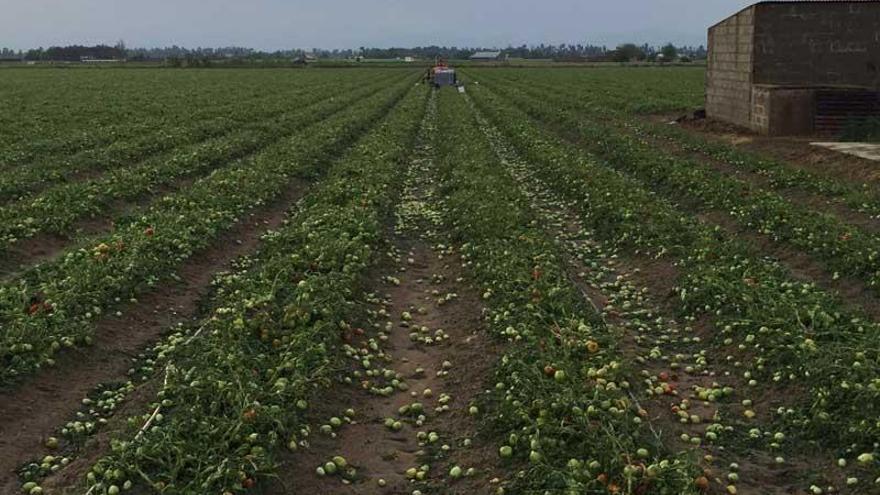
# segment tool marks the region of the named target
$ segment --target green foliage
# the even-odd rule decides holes
[[[614,110],[600,105],[593,115],[593,101],[585,101],[580,114],[529,94],[524,85],[496,85],[481,73],[481,86],[469,93],[536,169],[536,173],[559,193],[582,206],[582,217],[601,238],[624,250],[672,259],[679,273],[675,286],[677,312],[694,321],[708,319],[716,329],[704,354],[731,371],[770,395],[785,394],[769,428],[783,429],[802,449],[814,442],[852,454],[875,451],[880,435],[880,382],[880,349],[872,337],[880,327],[858,311],[843,310],[841,299],[811,283],[798,281],[782,266],[722,229],[700,222],[676,205],[684,197],[695,203],[720,201],[735,218],[743,218],[743,226],[766,229],[780,241],[793,243],[814,254],[826,253],[828,263],[841,263],[873,280],[875,269],[854,267],[873,262],[877,241],[866,233],[852,246],[840,229],[854,229],[758,190],[739,194],[749,186],[715,173],[697,163],[670,156],[607,124]],[[864,254],[843,255],[848,249],[867,250]],[[877,477],[876,465],[868,471],[869,480]],[[799,235],[786,234],[787,229],[798,229]],[[743,441],[753,441],[742,431]],[[805,391],[787,395],[785,390]]]
[[[662,47],[660,53],[663,57],[664,62],[674,61],[678,56],[678,49],[672,43],[668,43]]]
[[[128,480],[168,494],[244,492],[260,478],[271,474],[277,451],[302,434],[303,409],[293,406],[322,391],[330,380],[346,320],[355,312],[355,291],[381,244],[382,219],[390,213],[392,185],[402,180],[397,168],[405,158],[424,107],[424,89],[414,89],[381,121],[330,167],[326,176],[291,214],[288,224],[267,236],[259,253],[241,263],[237,270],[218,278],[216,296],[210,301],[210,316],[180,333],[175,345],[165,351],[159,363],[166,368],[167,381],[156,397],[164,418],[139,434],[146,417],[132,417],[130,436],[114,439],[113,452],[93,465],[89,478],[94,493],[107,493]],[[375,100],[371,106],[353,110],[354,114],[368,115],[377,109]],[[400,96],[398,87],[391,94]]]
[[[643,49],[636,45],[631,43],[627,43],[617,47],[614,52],[612,58],[616,62],[621,62],[640,61],[645,59],[647,55]]]
[[[0,381],[8,381],[54,361],[52,356],[64,347],[89,344],[96,316],[170,277],[180,264],[211,244],[222,232],[234,225],[241,214],[279,197],[293,176],[312,178],[323,175],[322,164],[369,127],[388,110],[415,79],[412,72],[401,80],[397,74],[389,80],[396,83],[357,101],[359,93],[350,94],[350,100],[323,99],[319,107],[291,113],[277,122],[260,123],[264,134],[244,130],[238,140],[212,142],[199,153],[180,153],[174,161],[157,161],[157,169],[116,169],[109,179],[115,188],[108,187],[108,180],[72,184],[71,188],[83,188],[91,194],[79,195],[61,194],[51,202],[37,202],[38,208],[54,207],[56,223],[95,209],[95,199],[140,187],[147,189],[151,180],[162,180],[163,174],[185,173],[188,166],[215,167],[231,159],[231,163],[200,179],[188,188],[164,197],[138,216],[120,223],[113,233],[86,240],[79,248],[17,277],[0,287],[0,323],[5,328],[0,340]],[[35,229],[36,222],[26,222],[21,217],[9,227]]]

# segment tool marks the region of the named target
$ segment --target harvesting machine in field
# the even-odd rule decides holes
[[[449,67],[445,61],[440,59],[430,68],[426,76],[427,82],[428,82],[436,87],[449,86],[453,86],[457,85],[457,75],[455,70]]]

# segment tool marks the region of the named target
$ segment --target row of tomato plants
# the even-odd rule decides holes
[[[21,202],[15,202],[0,208],[0,249],[10,247],[21,240],[43,233],[68,234],[80,219],[102,214],[114,201],[135,199],[157,188],[187,177],[198,176],[238,159],[244,158],[272,143],[344,109],[353,102],[377,92],[396,79],[382,79],[370,86],[353,91],[344,98],[331,97],[334,88],[315,89],[313,93],[291,102],[278,102],[279,116],[266,120],[258,120],[236,127],[229,133],[200,143],[179,148],[167,154],[162,154],[130,167],[118,167],[95,179],[57,185]]]
[[[676,494],[696,493],[697,466],[685,455],[670,451],[652,435],[646,414],[629,394],[628,365],[619,348],[617,334],[603,322],[568,276],[557,243],[544,229],[523,194],[489,144],[462,95],[445,91],[440,98],[437,176],[444,202],[445,221],[458,243],[466,266],[482,289],[489,329],[496,337],[508,342],[494,372],[497,382],[482,407],[488,430],[500,443],[499,453],[504,462],[514,462],[508,487],[512,493],[641,493]]]
[[[316,91],[322,87],[316,84],[310,87],[294,86],[268,96],[253,96],[219,105],[203,107],[192,107],[189,119],[173,126],[164,126],[152,132],[139,132],[130,139],[119,138],[107,146],[92,148],[73,155],[59,157],[51,154],[25,166],[15,168],[0,176],[0,203],[20,198],[23,194],[36,192],[55,184],[73,179],[84,174],[94,175],[116,167],[127,166],[163,152],[174,152],[178,148],[227,134],[240,126],[254,121],[270,119],[284,112],[290,105],[324,98],[333,94]],[[349,89],[354,89],[356,83],[350,79],[345,86]],[[164,120],[160,115],[157,120]]]
[[[0,120],[0,170],[28,163],[45,155],[63,156],[85,149],[113,142],[115,133],[120,133],[120,137],[130,136],[132,132],[145,130],[144,124],[157,116],[174,114],[161,108],[162,101],[156,98],[150,99],[149,91],[167,91],[168,100],[177,103],[186,96],[183,87],[174,89],[165,84],[150,87],[146,81],[140,82],[117,73],[115,79],[104,73],[91,72],[73,76],[48,72],[4,71],[4,99],[2,116]],[[209,96],[218,98],[219,92],[205,91],[203,104],[207,102]],[[129,84],[123,86],[118,83],[123,81]],[[151,117],[145,111],[151,111]]]
[[[873,217],[880,217],[880,194],[874,186],[866,183],[856,185],[840,178],[827,177],[801,168],[795,168],[788,164],[766,156],[740,149],[732,145],[706,138],[676,126],[643,123],[636,120],[631,120],[626,124],[637,133],[665,140],[686,151],[701,153],[709,157],[750,173],[758,174],[766,179],[767,188],[780,191],[805,191],[840,201],[852,210],[869,214]]]
[[[594,158],[529,117],[520,101],[505,100],[481,86],[470,90],[477,105],[510,140],[520,154],[533,164],[535,173],[567,199],[578,205],[583,221],[601,239],[625,251],[666,258],[677,264],[676,307],[681,316],[696,321],[706,319],[715,327],[702,358],[716,367],[724,368],[755,389],[777,397],[786,405],[770,412],[775,427],[786,432],[795,447],[804,447],[807,442],[816,443],[841,455],[866,459],[863,468],[874,479],[880,472],[875,460],[880,432],[880,349],[875,338],[880,326],[861,315],[841,310],[841,301],[811,284],[795,282],[784,268],[752,250],[750,246],[685,213],[629,175]]]
[[[630,115],[661,114],[687,111],[702,104],[705,94],[705,69],[699,67],[631,68],[606,68],[598,70],[565,69],[550,71],[530,71],[515,69],[498,69],[490,70],[475,68],[466,70],[482,77],[497,77],[516,84],[524,84],[541,89],[547,98],[576,91],[590,96],[589,101],[609,103],[615,112],[622,112]],[[568,104],[578,104],[579,100],[568,100]]]
[[[551,80],[541,77],[532,77],[527,73],[517,75],[514,81],[511,74],[503,78],[505,84],[513,82],[523,88],[527,86],[535,91],[534,95],[558,105],[573,106],[590,115],[602,115],[603,120],[613,122],[618,129],[665,142],[688,152],[696,152],[746,172],[760,175],[768,188],[779,191],[805,191],[841,201],[851,209],[880,217],[880,191],[868,184],[856,184],[799,168],[764,155],[760,155],[717,140],[710,139],[677,126],[654,122],[634,115],[626,103],[633,101],[632,94],[639,93],[630,79],[622,79],[615,85],[602,86],[602,90],[592,85],[553,85]],[[671,101],[679,101],[670,95]],[[480,73],[481,78],[488,74]],[[674,81],[679,77],[668,78]]]
[[[832,271],[861,278],[872,288],[880,291],[880,236],[855,225],[843,223],[839,218],[832,215],[803,208],[788,201],[775,192],[765,190],[749,182],[716,171],[695,160],[678,157],[655,147],[607,123],[596,115],[585,116],[557,105],[548,105],[541,99],[518,88],[493,84],[492,88],[516,101],[530,116],[540,119],[602,157],[612,166],[635,176],[668,197],[685,199],[709,210],[718,210],[730,215],[743,226],[783,244],[787,244],[817,258]]]
[[[19,165],[41,162],[61,161],[77,152],[135,138],[189,121],[193,108],[211,108],[235,95],[248,99],[285,90],[293,85],[309,85],[332,80],[328,75],[315,75],[298,72],[294,75],[274,74],[262,71],[256,75],[232,71],[217,73],[194,72],[182,74],[164,71],[147,72],[143,71],[14,71],[4,71],[3,111],[0,116],[0,169],[5,171]],[[255,91],[256,87],[265,88],[265,92]]]
[[[478,117],[494,149],[529,200],[542,225],[561,247],[570,274],[608,324],[618,333],[624,355],[631,364],[633,397],[648,409],[654,428],[671,449],[678,447],[685,451],[707,454],[700,463],[705,466],[704,475],[695,479],[695,486],[713,492],[711,478],[728,485],[727,491],[738,490],[739,468],[726,474],[735,478],[720,481],[718,470],[724,470],[722,461],[734,462],[742,460],[724,453],[729,442],[718,446],[716,430],[726,427],[728,410],[713,409],[711,404],[690,403],[691,398],[697,399],[696,391],[710,390],[716,395],[736,393],[737,378],[717,376],[701,356],[700,339],[689,320],[677,321],[673,314],[654,300],[651,291],[639,277],[640,271],[621,261],[620,253],[598,241],[590,229],[585,227],[579,217],[577,203],[562,198],[533,171],[531,165],[520,157],[502,134],[477,111]],[[682,378],[678,371],[692,369],[700,367],[704,376]],[[687,424],[681,424],[683,410],[687,415]],[[746,465],[743,475],[751,471]],[[713,453],[723,454],[716,458]]]
[[[93,151],[121,142],[143,138],[158,133],[164,129],[187,124],[194,116],[194,112],[210,117],[222,115],[236,106],[236,102],[220,99],[218,93],[211,93],[214,104],[210,106],[200,98],[193,98],[191,107],[181,105],[163,112],[158,111],[151,116],[133,116],[128,105],[123,106],[130,116],[123,122],[118,121],[105,126],[93,121],[91,125],[83,128],[74,127],[60,116],[57,121],[45,123],[52,126],[51,130],[47,127],[43,132],[55,132],[55,135],[41,134],[38,138],[23,142],[11,141],[5,144],[3,154],[15,154],[18,148],[34,148],[27,153],[28,160],[8,159],[0,164],[4,171],[19,171],[31,167],[50,167],[56,165],[56,161],[64,162],[82,153]],[[250,106],[264,98],[271,98],[272,96],[248,95],[241,103]],[[40,110],[21,108],[18,118],[25,119],[29,116],[33,117]],[[117,117],[118,108],[108,110],[108,114]],[[83,143],[64,145],[63,143],[80,139]],[[47,104],[48,109],[60,110],[53,104]],[[16,133],[7,137],[21,139]],[[71,92],[69,98],[78,96]],[[141,99],[135,102],[142,103]]]
[[[125,133],[123,122],[130,123],[135,130],[140,129],[141,117],[135,116],[140,105],[157,112],[159,101],[150,102],[145,97],[144,86],[136,83],[123,88],[113,85],[113,91],[98,92],[98,88],[109,89],[113,81],[105,74],[93,73],[86,78],[42,72],[4,71],[2,112],[0,118],[0,164],[2,170],[25,163],[45,154],[69,154],[89,147],[112,142],[112,133],[103,133],[104,129],[115,129]],[[108,104],[102,115],[98,110],[96,103],[99,99]],[[173,90],[168,94],[175,99],[182,96],[182,92]]]
[[[208,304],[210,315],[172,340],[177,344],[166,347],[155,364],[166,369],[164,384],[145,415],[132,417],[128,431],[116,433],[111,452],[96,462],[86,478],[92,493],[114,493],[135,483],[163,493],[242,493],[273,474],[279,449],[296,449],[308,434],[304,416],[310,397],[323,394],[341,364],[341,337],[357,313],[358,288],[384,243],[384,223],[390,214],[403,176],[399,171],[406,161],[424,112],[426,92],[420,88],[411,90],[382,122],[378,123],[332,166],[329,175],[291,211],[288,221],[277,231],[267,233],[257,254],[241,260],[235,270],[217,278],[215,295]],[[152,410],[160,412],[146,428]]]
[[[542,224],[561,244],[573,279],[581,279],[585,295],[620,334],[624,355],[633,365],[633,394],[650,412],[655,429],[669,446],[703,454],[704,474],[694,481],[697,486],[713,494],[719,484],[729,493],[766,484],[768,480],[754,475],[757,465],[773,474],[785,472],[788,479],[796,479],[799,485],[812,490],[842,485],[843,477],[848,487],[860,484],[854,468],[828,463],[819,474],[812,468],[823,463],[813,454],[805,455],[782,449],[786,434],[775,425],[741,420],[771,406],[740,377],[706,359],[707,348],[701,344],[704,333],[701,322],[688,315],[681,321],[653,296],[665,294],[654,284],[648,287],[641,273],[655,280],[654,268],[640,270],[629,263],[633,260],[601,242],[580,220],[578,202],[563,198],[539,176],[492,125],[487,123],[484,127],[494,148],[529,199]],[[768,454],[764,461],[741,454],[744,448],[764,450]],[[719,397],[728,399],[723,405],[716,402]]]
[[[230,228],[250,210],[270,202],[281,195],[295,176],[309,178],[322,175],[324,164],[389,110],[412,84],[414,77],[410,77],[352,105],[344,112],[322,121],[231,166],[220,169],[180,192],[163,197],[142,213],[118,224],[112,233],[89,239],[84,245],[70,250],[57,259],[41,264],[0,286],[0,323],[5,331],[0,336],[0,381],[5,381],[53,362],[53,355],[62,348],[90,342],[95,321],[102,313],[173,276],[176,268],[199,251],[211,245],[220,234]]]

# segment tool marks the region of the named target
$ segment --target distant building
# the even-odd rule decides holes
[[[293,59],[292,63],[297,66],[304,66],[310,63],[317,61],[317,57],[313,54],[308,53]]]
[[[880,25],[880,1],[767,1],[750,6],[710,28],[706,91],[706,116],[749,128],[762,134],[784,135],[838,132],[848,121],[878,114],[880,110],[880,37],[877,33]]]
[[[414,62],[415,58],[411,56],[407,56],[405,57],[404,58],[404,62],[410,63]]]
[[[479,61],[487,61],[500,60],[502,57],[502,51],[480,51],[482,52],[477,52],[470,56],[470,60]]]

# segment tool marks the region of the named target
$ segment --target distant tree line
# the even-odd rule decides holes
[[[16,51],[5,47],[0,49],[0,59],[12,60],[17,59],[23,59],[25,55],[23,51]]]
[[[34,61],[79,61],[89,59],[99,59],[103,60],[116,59],[126,59],[126,47],[118,45],[117,46],[99,45],[93,46],[71,45],[62,47],[54,46],[46,49],[40,48],[28,50],[25,54],[24,59]]]
[[[450,59],[464,59],[479,51],[501,51],[507,58],[538,59],[549,59],[563,61],[613,61],[617,62],[695,59],[704,59],[707,53],[705,47],[676,46],[670,43],[660,47],[629,43],[620,45],[615,48],[588,44],[531,45],[509,46],[504,48],[440,46],[375,48],[361,46],[357,49],[295,49],[271,51],[263,51],[238,46],[188,48],[179,46],[144,48],[127,48],[121,40],[113,46],[105,45],[88,46],[76,45],[33,49],[22,52],[4,48],[0,49],[0,58],[42,61],[78,61],[90,59],[125,59],[133,61],[165,61],[174,66],[209,66],[212,61],[225,60],[296,59],[308,56],[320,59],[352,59],[358,57],[373,59],[395,59],[409,57],[428,60],[440,57]]]
[[[705,47],[701,45],[697,47],[685,46],[677,47],[673,44],[669,43],[661,47],[653,47],[646,44],[641,46],[631,43],[619,45],[616,49],[608,52],[604,59],[616,62],[647,61],[677,61],[700,60],[705,59],[708,53]]]
[[[208,59],[210,60],[240,58],[240,59],[255,58],[265,58],[271,55],[266,52],[262,52],[251,48],[232,46],[227,47],[187,48],[174,45],[169,47],[137,48],[127,50],[128,59],[133,60],[160,60],[176,58],[177,59]],[[292,57],[293,50],[290,54]]]
[[[661,53],[667,61],[682,57],[694,59],[704,59],[707,53],[704,46],[692,47],[687,46],[677,47],[671,44],[659,48],[648,45],[623,44],[614,49],[590,44],[530,45],[522,45],[518,46],[509,46],[505,48],[431,46],[408,48],[360,48],[360,54],[367,58],[384,59],[410,57],[429,59],[439,57],[451,59],[464,59],[479,51],[500,51],[508,58],[605,61],[633,61],[656,60]]]

